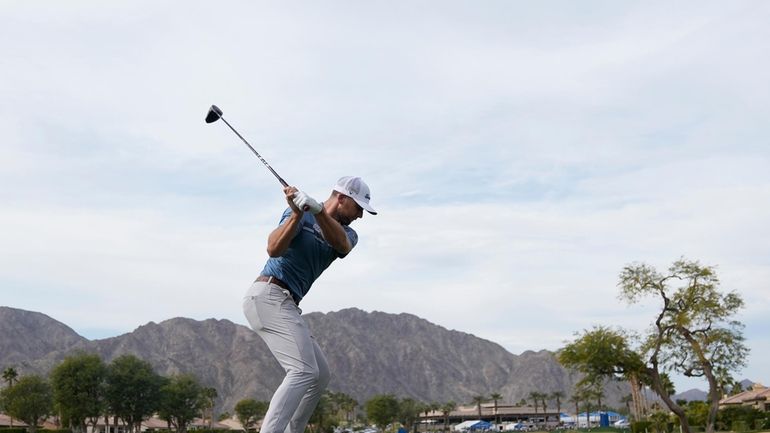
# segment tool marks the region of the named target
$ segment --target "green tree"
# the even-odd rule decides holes
[[[453,401],[449,401],[441,405],[440,409],[444,418],[444,430],[448,432],[449,426],[449,414],[457,408],[457,404]]]
[[[411,398],[404,398],[399,401],[398,421],[408,430],[413,430],[416,425],[416,421],[419,417],[420,413],[424,410],[428,413],[432,410],[432,405],[428,404],[423,404]]]
[[[692,426],[705,426],[708,418],[709,410],[709,404],[704,401],[694,401],[687,404],[686,415],[688,420],[688,424]]]
[[[98,355],[81,352],[67,357],[52,370],[51,377],[54,402],[62,418],[62,422],[77,432],[85,432],[87,424],[96,425],[97,419],[106,412],[105,389],[105,380],[107,368]]]
[[[139,431],[142,421],[152,416],[160,407],[160,388],[163,382],[161,376],[155,373],[151,365],[133,355],[122,355],[111,362],[107,367],[105,393],[107,405],[111,413],[125,422],[129,431]]]
[[[204,388],[202,395],[204,400],[203,416],[204,422],[207,418],[209,430],[211,428],[214,416],[215,401],[218,396],[218,393],[216,389],[212,387]]]
[[[631,413],[630,406],[631,401],[632,402],[633,398],[631,394],[628,394],[621,397],[620,402],[624,404],[625,408],[625,414],[627,415]]]
[[[18,372],[12,367],[8,367],[3,370],[2,377],[5,382],[6,380],[7,387],[11,387],[18,378]],[[13,427],[13,416],[10,419],[10,427]],[[0,410],[2,410],[2,406],[0,403]]]
[[[530,402],[531,400],[536,415],[538,412],[540,397],[540,393],[536,391],[532,391],[528,394],[528,398]]]
[[[206,403],[204,393],[204,389],[199,383],[196,377],[190,374],[181,374],[170,377],[161,387],[161,398],[159,412],[160,418],[165,420],[171,424],[178,433],[186,433],[188,425],[200,414]]]
[[[730,395],[735,395],[740,393],[743,392],[743,386],[741,382],[737,380],[733,382],[733,383],[730,387]]]
[[[235,406],[234,410],[239,421],[247,431],[255,426],[257,421],[263,418],[267,411],[269,404],[263,401],[258,401],[252,398],[248,398],[239,401]]]
[[[481,405],[485,402],[487,401],[487,397],[482,395],[477,395],[472,398],[472,402],[475,406],[476,404],[479,419],[483,418],[482,417],[482,414]]]
[[[5,410],[10,416],[21,420],[29,426],[27,430],[31,433],[36,433],[38,423],[43,421],[52,411],[53,407],[53,400],[51,387],[41,376],[29,375],[17,380],[15,384],[9,386],[0,391],[0,400]]]
[[[365,403],[364,408],[368,419],[373,422],[382,429],[383,429],[390,423],[396,420],[398,416],[399,408],[398,400],[392,394],[388,394],[384,395],[376,395]]]
[[[589,390],[590,397],[595,398],[597,402],[597,409],[600,413],[603,410],[602,400],[604,396],[604,388],[602,382],[594,384]]]
[[[2,377],[3,379],[6,383],[8,387],[12,386],[17,379],[18,377],[18,373],[14,367],[8,367],[3,370]]]
[[[338,409],[344,413],[346,423],[350,424],[352,421],[351,417],[355,409],[358,405],[358,402],[354,398],[349,395],[342,392],[335,393]]]
[[[264,417],[267,411],[269,404],[265,402],[256,400],[252,398],[248,398],[239,401],[235,406],[234,411],[238,420],[243,426],[245,431],[254,428],[257,422]]]
[[[492,393],[489,398],[494,401],[493,402],[494,406],[494,410],[495,422],[499,424],[498,409],[498,401],[500,401],[503,397],[501,394],[497,393]]]
[[[583,397],[579,390],[577,388],[573,393],[571,397],[569,398],[569,402],[575,404],[575,429],[579,429],[579,410],[580,402],[582,401]]]
[[[580,398],[583,403],[583,407],[585,411],[586,415],[586,428],[591,428],[590,412],[592,407],[591,404],[591,399],[593,398],[593,394],[591,388],[587,385],[583,385],[583,387],[579,387],[576,391],[576,393]],[[579,426],[579,416],[575,423]]]
[[[336,399],[334,393],[327,391],[326,390],[319,400],[309,421],[309,427],[311,432],[321,433],[324,432],[329,431],[336,425],[337,421],[334,415],[336,412]]]
[[[614,329],[602,326],[597,326],[590,330],[586,330],[581,334],[576,334],[576,340],[558,351],[557,356],[558,361],[566,367],[580,372],[585,376],[577,383],[577,387],[590,389],[598,383],[602,383],[607,379],[628,381],[632,389],[631,395],[634,400],[634,408],[642,407],[640,388],[646,375],[644,363],[641,356],[632,346],[633,337],[622,329]],[[587,395],[582,395],[581,399],[591,398]]]
[[[647,335],[641,350],[645,357],[646,373],[652,388],[679,419],[684,433],[690,433],[689,425],[683,408],[671,399],[666,381],[661,372],[670,370],[680,373],[687,377],[704,377],[709,385],[709,410],[705,433],[713,433],[720,400],[725,385],[732,382],[731,373],[744,366],[749,350],[744,343],[743,324],[733,318],[743,306],[743,299],[735,292],[721,293],[719,289],[720,283],[713,267],[702,266],[698,261],[676,260],[664,275],[648,265],[640,264],[625,266],[620,276],[621,298],[632,304],[638,302],[641,298],[651,296],[659,299],[661,303],[652,331]]]
[[[554,400],[556,402],[558,417],[558,424],[561,425],[561,406],[562,400],[565,396],[563,392],[559,391],[556,391],[551,393],[550,398]]]
[[[442,404],[437,402],[431,402],[431,403],[424,405],[426,406],[422,409],[427,412],[426,413],[426,420],[428,415],[428,414],[435,411],[436,412],[440,411],[441,409]],[[427,423],[426,425],[426,431],[427,429]]]
[[[656,411],[649,416],[649,420],[653,429],[654,433],[668,433],[668,426],[670,419],[670,417],[668,413],[661,411]]]
[[[756,429],[761,429],[766,427],[763,422],[768,415],[751,406],[731,406],[719,410],[717,421],[718,424],[723,426],[727,429],[734,431],[744,431]]]

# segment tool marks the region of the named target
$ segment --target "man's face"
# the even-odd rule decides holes
[[[337,211],[338,221],[343,225],[349,225],[355,220],[363,216],[363,208],[358,205],[353,199],[340,193],[340,202]]]

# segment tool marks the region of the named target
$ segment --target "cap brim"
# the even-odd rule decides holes
[[[372,208],[368,203],[360,201],[353,197],[351,197],[356,203],[368,212],[373,215],[377,215],[377,211]]]

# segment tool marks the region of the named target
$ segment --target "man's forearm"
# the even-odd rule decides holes
[[[346,254],[350,252],[352,246],[346,232],[340,223],[327,214],[325,210],[323,210],[315,216],[317,222],[321,230],[325,240],[338,252],[342,254]]]
[[[287,221],[271,232],[268,241],[267,252],[270,257],[279,257],[287,250],[294,236],[297,227],[301,219],[301,215],[292,212],[292,214]]]

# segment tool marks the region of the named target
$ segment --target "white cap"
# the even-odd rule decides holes
[[[360,206],[371,214],[375,215],[378,213],[369,205],[370,197],[370,190],[368,186],[360,177],[348,176],[344,176],[339,179],[333,189],[333,190],[343,194],[351,198]]]

